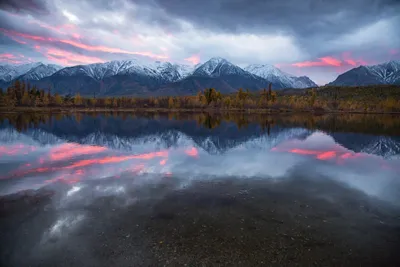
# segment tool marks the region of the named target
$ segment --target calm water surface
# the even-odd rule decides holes
[[[279,117],[260,115],[152,114],[78,114],[74,115],[48,114],[2,114],[0,128],[0,266],[165,266],[330,266],[399,266],[400,262],[397,250],[400,246],[400,126],[400,119],[386,116],[308,117],[304,115]]]

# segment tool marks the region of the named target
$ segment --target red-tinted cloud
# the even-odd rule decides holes
[[[192,149],[185,150],[185,153],[190,156],[193,157],[197,158],[198,156],[198,150],[194,147],[190,148]]]
[[[10,63],[15,64],[19,64],[27,62],[25,61],[27,60],[23,58],[25,57],[21,55],[16,55],[9,53],[3,53],[5,54],[0,54],[0,62]]]
[[[6,53],[4,54],[0,54],[0,58],[4,58],[11,59],[15,57],[13,54]]]
[[[321,61],[327,65],[334,66],[338,67],[342,65],[342,61],[339,60],[333,57],[327,56],[328,57],[324,57],[320,58]]]
[[[129,51],[118,48],[109,47],[105,46],[96,46],[85,44],[81,42],[73,40],[66,39],[62,39],[51,37],[47,37],[29,34],[18,32],[12,30],[8,30],[0,27],[0,32],[9,37],[12,38],[18,37],[38,42],[43,43],[61,43],[66,44],[88,51],[125,54],[136,55],[144,56],[159,60],[167,59],[170,58],[166,55],[161,55],[155,54],[151,52],[145,51],[143,52]]]
[[[95,154],[106,151],[108,149],[107,148],[99,146],[82,145],[70,143],[66,143],[54,148],[50,150],[50,156],[49,156],[52,161],[69,159],[74,157],[78,155],[80,156],[83,155]]]
[[[15,37],[11,37],[11,39],[20,44],[27,44],[27,42],[21,40]]]
[[[146,56],[151,58],[158,59],[168,59],[168,56],[164,55],[160,55],[154,54],[150,52],[135,52],[124,50],[117,48],[108,47],[104,46],[93,46],[81,43],[76,41],[63,39],[65,40],[59,40],[59,42],[71,45],[75,47],[90,51],[95,51],[111,53],[118,53],[136,55]]]
[[[16,36],[21,37],[25,39],[35,40],[36,41],[52,41],[55,39],[47,37],[39,36],[28,34],[17,32],[12,30],[8,30],[3,28],[0,28],[0,32],[1,32],[5,35],[11,37],[11,38]]]
[[[333,67],[337,68],[348,67],[352,67],[360,65],[364,65],[368,64],[365,60],[352,58],[350,52],[343,52],[340,59],[332,56],[327,56],[319,58],[315,61],[309,61],[299,62],[291,64],[291,66],[302,68],[307,67]]]
[[[48,59],[59,64],[65,65],[88,64],[105,62],[106,61],[102,59],[97,57],[87,56],[67,51],[55,48],[43,48],[37,45],[38,46],[35,46],[36,51],[40,52],[41,53]]]
[[[32,146],[21,144],[12,144],[14,145],[10,145],[0,146],[0,158],[4,156],[25,155],[26,155],[36,150],[36,148]]]
[[[317,61],[307,61],[295,63],[292,64],[292,66],[299,67],[305,67],[324,66],[333,66],[338,67],[342,65],[342,61],[339,60],[333,57],[327,56],[325,57],[319,58],[319,60]]]
[[[78,33],[73,33],[71,34],[73,38],[78,39],[82,38],[81,37]]]
[[[189,62],[194,65],[198,64],[200,62],[200,58],[199,55],[194,55],[192,56],[184,59],[184,60]]]

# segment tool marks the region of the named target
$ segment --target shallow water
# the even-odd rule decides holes
[[[398,118],[381,116],[323,117],[242,115],[226,116],[203,114],[123,114],[79,114],[73,115],[3,114],[0,129],[0,212],[1,239],[0,252],[2,266],[182,266],[253,266],[257,265],[340,266],[395,266],[400,264],[396,249],[400,244],[400,140]]]

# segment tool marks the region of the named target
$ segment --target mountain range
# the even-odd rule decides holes
[[[330,83],[328,85],[345,86],[364,86],[368,85],[389,84],[400,85],[400,61],[393,61],[386,62],[381,64],[368,66],[361,66],[352,69],[338,76],[337,79]]]
[[[296,77],[268,64],[252,64],[246,67],[242,68],[222,58],[214,57],[202,64],[198,64],[194,66],[167,62],[142,62],[137,59],[113,61],[108,62],[73,66],[64,68],[53,64],[33,63],[18,65],[0,65],[0,87],[5,88],[16,80],[24,80],[40,88],[49,89],[60,94],[79,93],[83,95],[114,96],[128,95],[143,96],[192,95],[205,88],[215,87],[223,93],[231,93],[240,88],[255,90],[266,88],[271,84],[274,90],[289,88],[309,88],[318,86],[307,76]],[[400,84],[400,61],[391,61],[379,65],[365,66],[354,68],[338,76],[336,80],[327,85],[356,86],[386,84]]]
[[[142,62],[137,59],[114,61],[84,65],[80,65],[62,68],[61,66],[39,63],[31,63],[17,66],[9,65],[0,65],[0,87],[6,87],[15,80],[24,80],[41,88],[51,88],[53,92],[65,94],[78,92],[83,95],[99,95],[103,96],[124,95],[192,95],[205,88],[214,87],[224,93],[231,93],[240,88],[255,90],[266,88],[271,82],[273,89],[317,87],[315,83],[306,76],[298,77],[286,73],[271,65],[252,65],[242,68],[222,58],[214,57],[202,64],[198,64],[194,66],[164,62]]]

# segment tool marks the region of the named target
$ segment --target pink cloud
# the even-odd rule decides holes
[[[194,55],[192,56],[184,59],[184,60],[189,62],[194,65],[198,64],[200,62],[200,58],[199,55]]]
[[[342,65],[342,61],[330,56],[326,56],[326,57],[319,58],[319,60],[317,61],[307,61],[295,63],[292,64],[292,66],[299,67],[305,67],[324,66],[333,66],[338,67]]]
[[[0,62],[10,63],[15,64],[20,64],[26,62],[23,56],[16,55],[9,53],[2,53],[4,54],[0,54]]]
[[[145,51],[141,52],[124,50],[123,49],[104,46],[96,46],[85,44],[81,42],[72,40],[64,39],[60,39],[52,37],[46,37],[35,35],[22,33],[2,28],[0,28],[0,32],[9,37],[12,38],[16,36],[35,41],[39,42],[52,43],[62,43],[70,45],[79,48],[89,51],[93,51],[109,53],[116,53],[123,54],[138,55],[148,57],[159,60],[165,60],[170,57],[167,55],[162,55],[151,53],[153,52]]]
[[[320,58],[321,61],[327,65],[334,66],[338,67],[342,65],[342,61],[337,59],[333,57],[327,56],[328,57],[324,57]]]
[[[52,48],[40,49],[40,46],[38,50],[38,51],[43,54],[46,58],[54,62],[65,65],[87,64],[106,62],[103,59],[96,57],[82,55],[59,49]]]
[[[291,66],[302,68],[305,67],[317,67],[315,66],[324,67],[333,67],[341,69],[348,67],[352,67],[360,65],[364,65],[368,64],[365,60],[352,58],[351,53],[349,52],[343,52],[340,58],[329,56],[322,57],[317,60],[313,61],[307,61],[299,62],[291,64]]]

